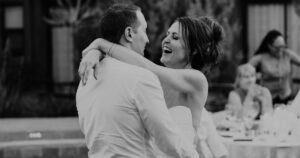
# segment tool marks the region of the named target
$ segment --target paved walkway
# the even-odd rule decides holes
[[[6,119],[0,119],[0,133],[7,132],[22,132],[43,131],[78,131],[80,130],[77,117],[67,117],[65,118],[26,118]]]
[[[73,117],[69,118],[29,118],[7,119],[0,119],[0,157],[3,158],[50,158],[87,158],[87,150],[83,136],[80,130],[77,117]]]
[[[80,130],[77,117],[72,117],[68,118],[31,118],[9,119],[0,119],[0,143],[15,141],[37,140],[70,139],[83,139],[83,135]]]

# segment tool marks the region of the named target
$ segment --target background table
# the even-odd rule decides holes
[[[270,142],[254,141],[233,141],[233,139],[225,138],[224,137],[223,141],[228,150],[229,154],[229,158],[300,158],[300,142],[286,142],[282,143],[278,142],[274,142],[268,141]]]

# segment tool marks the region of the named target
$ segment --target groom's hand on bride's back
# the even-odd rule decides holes
[[[95,79],[97,79],[97,74],[99,67],[99,60],[102,60],[104,57],[100,51],[95,49],[91,49],[93,50],[90,50],[83,56],[79,66],[78,73],[82,81],[82,84],[85,85],[87,83],[88,77],[93,68],[94,70],[95,68],[94,75]]]

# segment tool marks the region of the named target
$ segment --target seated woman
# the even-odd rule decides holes
[[[228,99],[228,103],[225,107],[238,119],[244,119],[248,118],[253,119],[258,119],[261,115],[272,111],[272,97],[270,91],[266,88],[256,84],[256,73],[255,69],[252,65],[248,64],[244,64],[239,66],[237,70],[237,74],[235,84],[235,89],[230,92]]]

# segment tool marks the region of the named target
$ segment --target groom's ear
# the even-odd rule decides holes
[[[133,38],[133,28],[129,26],[125,28],[125,30],[124,34],[125,38],[128,42],[132,42],[133,41],[132,36]]]

